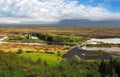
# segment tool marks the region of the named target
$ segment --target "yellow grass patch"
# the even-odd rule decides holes
[[[53,52],[64,51],[70,48],[68,47],[61,46],[55,45],[30,45],[16,44],[0,44],[0,50],[2,50],[6,52],[15,52],[19,50],[17,49],[20,49],[24,51],[30,51],[43,52],[48,51]]]

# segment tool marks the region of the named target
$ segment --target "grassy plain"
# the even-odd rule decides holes
[[[47,33],[52,34],[67,35],[79,35],[93,37],[97,37],[101,38],[105,37],[103,38],[108,37],[120,37],[120,28],[101,27],[63,27],[65,28],[61,27],[50,27],[52,26],[48,27],[41,27],[35,26],[33,27],[2,27],[0,28],[1,34],[0,34],[1,36],[8,35],[22,34],[29,33]]]
[[[115,37],[120,37],[120,28],[104,28],[100,27],[102,28],[94,27],[63,27],[65,28],[61,27],[40,27],[37,26],[33,27],[0,27],[0,32],[1,30],[0,37],[7,36],[23,35],[28,34],[37,34],[35,33],[40,34],[49,34],[55,37],[58,36],[56,37],[60,36],[66,38],[80,39],[96,37],[98,38]],[[38,60],[36,59],[41,58],[45,60],[50,64],[55,64],[59,62],[60,59],[61,61],[61,57],[60,57],[56,55],[60,50],[61,54],[63,54],[68,50],[69,50],[70,47],[68,47],[60,45],[33,45],[25,44],[27,45],[15,44],[0,44],[0,50],[7,52],[16,52],[20,49],[24,52],[28,51],[32,51],[34,53],[24,53],[20,54],[20,56],[29,57],[27,58],[31,57],[33,61]],[[12,42],[26,42],[26,40],[10,40],[6,39],[5,41]],[[27,42],[43,42],[43,40],[27,40]],[[64,42],[64,44],[71,44],[75,45],[77,43],[75,42]],[[47,51],[48,52],[53,52],[56,54],[51,54],[45,53],[43,53]]]
[[[5,52],[16,52],[20,49],[24,52],[28,51],[37,52],[47,52],[45,51],[50,52],[54,52],[55,53],[59,51],[66,51],[70,48],[65,46],[51,45],[34,45],[24,44],[26,45],[20,44],[0,44],[0,50],[4,51]]]
[[[77,56],[73,56],[72,58],[62,60],[62,55],[67,52],[70,48],[70,47],[62,45],[53,45],[55,44],[49,45],[39,45],[19,44],[0,44],[0,51],[1,49],[0,56],[0,77],[103,77],[102,74],[107,76],[108,77],[111,75],[111,71],[112,72],[114,73],[113,76],[116,77],[114,74],[118,74],[118,77],[119,77],[120,77],[119,72],[120,71],[116,71],[113,72],[113,70],[118,70],[120,66],[120,61],[114,61],[114,64],[112,64],[108,61],[94,60],[83,60]],[[63,39],[67,37],[73,38],[71,43],[74,43],[73,39],[79,39],[82,37],[81,36],[86,38],[87,37],[97,37],[101,38],[106,37],[120,37],[120,29],[114,28],[91,28],[71,27],[64,27],[66,28],[60,27],[3,27],[1,28],[0,29],[1,33],[0,35],[1,37],[6,36],[12,36],[30,34],[54,34],[56,38],[56,36],[60,36],[65,37],[60,39]],[[98,52],[96,51],[92,53],[86,53],[86,55],[91,56],[100,56]],[[11,41],[14,42],[24,42],[22,38],[22,40],[15,40],[15,39]],[[114,65],[116,68],[108,69],[111,68],[111,65],[113,66]],[[51,41],[51,37],[49,37],[49,41]],[[6,52],[13,52],[11,53],[4,53]],[[29,41],[28,38],[27,41]],[[8,40],[7,40],[7,41],[11,42]],[[47,39],[48,41],[48,36]],[[41,62],[40,60],[41,58]]]
[[[54,65],[59,63],[62,59],[60,56],[58,56],[55,54],[41,53],[23,53],[18,55],[21,56],[28,58],[33,60],[31,61],[35,61],[34,62],[40,58],[40,59],[44,60],[49,64]]]

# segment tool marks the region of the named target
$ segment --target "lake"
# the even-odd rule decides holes
[[[83,46],[82,49],[87,50],[97,50],[110,51],[120,51],[120,47],[89,47]]]
[[[91,39],[86,41],[86,44],[98,44],[102,43],[115,44],[120,44],[120,38],[101,38],[103,39],[95,38],[91,38]],[[83,46],[82,49],[87,50],[98,50],[111,51],[120,51],[120,47],[91,47]]]
[[[120,44],[120,38],[103,38],[101,39],[97,38],[93,38],[89,40],[88,39],[86,43],[89,44],[96,44],[105,43],[112,44],[110,43],[115,44]]]

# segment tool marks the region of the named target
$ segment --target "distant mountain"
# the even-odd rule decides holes
[[[111,20],[97,21],[83,20],[79,20],[75,19],[75,20],[70,19],[72,20],[68,19],[64,19],[66,20],[62,20],[58,22],[54,22],[50,23],[48,22],[44,22],[40,21],[42,22],[38,21],[25,22],[19,23],[0,23],[0,26],[62,26],[66,27],[64,26],[69,27],[70,26],[71,28],[71,26],[75,27],[75,26],[90,27],[120,27],[120,20]]]
[[[120,27],[120,20],[111,20],[97,21],[83,20],[74,20],[64,19],[66,20],[62,20],[57,24],[62,25],[70,26],[68,25],[75,26],[102,26],[105,27],[103,26],[114,27]]]

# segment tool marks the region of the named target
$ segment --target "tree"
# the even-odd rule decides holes
[[[101,77],[105,77],[106,75],[106,64],[104,60],[102,60],[100,65],[99,68],[99,72],[101,73]]]
[[[47,39],[48,42],[53,42],[53,38],[50,36],[48,36]]]
[[[81,58],[77,55],[75,55],[69,60],[70,64],[79,64],[81,62]]]
[[[42,62],[43,62],[41,58],[38,58],[36,62],[34,62],[38,65],[42,64]]]
[[[19,50],[15,53],[19,54],[23,53],[22,49],[17,49]]]
[[[57,53],[57,56],[61,56],[61,52],[59,50]]]
[[[114,70],[113,65],[113,59],[111,58],[108,65],[108,67],[109,65],[108,70],[110,77],[113,77]]]
[[[117,72],[118,77],[120,77],[120,57],[118,58],[113,61],[115,70],[116,74]]]
[[[31,35],[29,33],[26,37],[26,39],[29,39],[27,40],[31,39]]]

